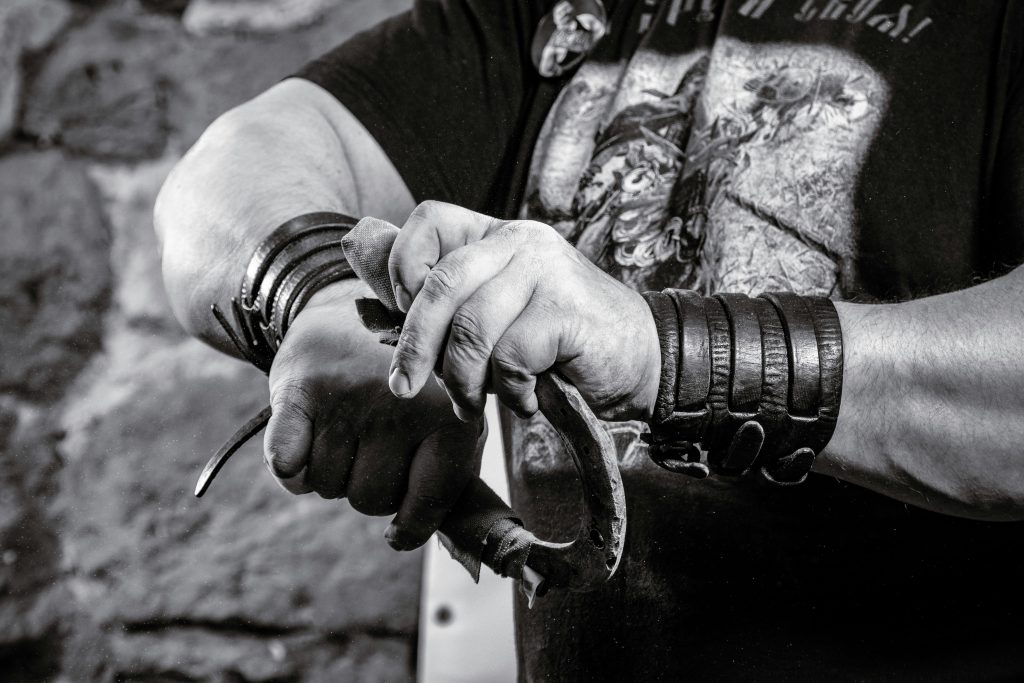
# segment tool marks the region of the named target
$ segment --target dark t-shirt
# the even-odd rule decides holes
[[[580,68],[557,79],[540,78],[528,53],[537,23],[554,2],[420,2],[415,10],[354,39],[301,73],[336,94],[380,142],[418,199],[442,199],[506,218],[523,215],[551,224],[605,270],[639,289],[676,287],[752,293],[782,289],[859,300],[892,300],[957,289],[1008,270],[1024,258],[1024,2],[900,2],[896,0],[641,0],[608,4],[611,30]],[[653,467],[637,437],[640,424],[609,425],[619,449],[629,509],[626,557],[613,581],[595,594],[550,594],[531,612],[516,604],[521,672],[535,680],[808,679],[1024,679],[1024,558],[1018,548],[1024,526],[960,520],[929,513],[819,475],[797,489],[686,479]],[[504,425],[514,506],[541,536],[572,536],[578,515],[572,468],[543,420],[509,420]]]

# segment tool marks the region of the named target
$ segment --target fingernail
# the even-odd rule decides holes
[[[394,368],[389,376],[389,387],[393,394],[400,397],[407,396],[411,391],[411,384],[409,378],[397,368]]]
[[[264,461],[265,465],[271,474],[278,479],[289,480],[305,475],[307,467],[304,464],[297,473],[291,474],[277,468],[269,457],[264,456]]]
[[[408,310],[411,306],[412,301],[411,296],[407,290],[399,283],[394,285],[394,290],[396,301],[400,310],[403,312],[408,312]]]

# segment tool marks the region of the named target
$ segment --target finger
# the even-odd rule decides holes
[[[316,425],[306,477],[307,484],[321,497],[327,499],[343,498],[347,491],[347,483],[351,468],[356,456],[358,445],[355,430],[350,423],[340,420],[336,420],[328,424],[318,421]]]
[[[495,277],[480,287],[454,314],[444,355],[443,371],[445,388],[456,407],[456,414],[462,419],[479,417],[484,411],[490,366],[490,359],[495,345],[528,305],[535,287],[535,279],[528,270],[517,268],[514,261]]]
[[[312,440],[314,407],[310,393],[301,385],[296,383],[278,383],[272,389],[271,403],[272,413],[264,439],[265,460],[271,472],[285,489],[296,494],[308,493],[311,489],[305,478]]]
[[[397,302],[402,312],[407,312],[432,267],[446,255],[462,246],[480,240],[495,219],[455,205],[428,200],[418,205],[410,215],[399,234],[391,250],[388,267]]]
[[[438,528],[458,499],[470,478],[477,472],[487,434],[486,420],[479,420],[469,425],[456,424],[444,427],[428,436],[418,448],[411,463],[408,488],[394,520],[385,535],[390,545],[397,550],[411,550],[424,544]]]
[[[375,430],[360,437],[355,459],[352,464],[347,484],[347,498],[354,509],[366,515],[377,516],[396,513],[407,488],[409,461],[415,448],[393,430]]]
[[[559,328],[551,313],[537,306],[528,306],[495,345],[491,358],[491,379],[495,393],[502,402],[520,417],[528,417],[537,411],[538,405],[535,393],[536,375],[550,369],[558,359],[559,339]]]
[[[513,252],[509,241],[500,239],[487,239],[464,246],[444,256],[429,272],[407,315],[395,352],[389,377],[389,386],[396,396],[408,398],[416,395],[427,380],[444,348],[444,343],[456,311],[478,288],[498,274],[511,260]]]

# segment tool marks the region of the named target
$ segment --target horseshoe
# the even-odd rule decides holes
[[[550,588],[584,591],[598,587],[613,575],[621,559],[626,528],[626,512],[623,486],[613,442],[574,387],[555,373],[546,373],[537,377],[536,391],[540,412],[546,417],[560,437],[576,468],[584,495],[579,524],[574,540],[566,542],[540,540],[524,528],[520,519],[487,484],[477,477],[469,483],[439,530],[462,556],[478,557],[497,573],[520,581],[532,604],[533,596],[542,596]],[[242,444],[263,429],[272,414],[268,406],[242,426],[206,464],[197,482],[194,495],[201,498],[223,466]],[[504,548],[517,538],[524,541],[513,546],[512,553],[480,552],[484,542],[492,548]],[[480,526],[481,520],[509,520],[505,525]]]
[[[610,437],[574,387],[555,373],[546,373],[537,377],[536,391],[540,412],[546,417],[560,437],[575,466],[584,495],[579,524],[574,540],[566,542],[540,540],[526,530],[531,543],[525,550],[525,562],[501,562],[484,553],[482,560],[497,573],[520,580],[529,597],[542,595],[550,588],[584,591],[594,589],[611,578],[618,566],[623,552],[626,523],[625,498],[614,445]],[[466,489],[440,530],[461,551],[471,550],[479,541],[479,531],[473,521],[487,516],[509,518],[517,525],[490,543],[500,544],[523,529],[520,519],[482,480],[476,479]]]
[[[439,530],[453,555],[476,577],[480,561],[499,574],[519,580],[532,604],[534,597],[554,588],[582,591],[593,589],[608,580],[617,568],[623,552],[626,523],[625,499],[615,445],[576,389],[553,371],[538,376],[535,390],[539,409],[558,433],[575,466],[584,495],[576,537],[569,542],[542,541],[523,527],[521,518],[479,478],[470,481]],[[405,316],[398,313],[386,268],[378,267],[386,261],[398,228],[383,221],[366,217],[341,241],[351,267],[381,298],[356,300],[359,316],[366,327],[379,334],[380,342],[395,345]],[[202,496],[218,472],[237,449],[266,425],[270,417],[269,406],[240,428],[207,463],[196,486],[195,496]],[[230,330],[225,320],[220,324]]]

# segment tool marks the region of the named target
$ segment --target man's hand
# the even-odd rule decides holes
[[[478,468],[486,431],[483,419],[467,424],[456,419],[443,392],[433,385],[414,401],[399,401],[391,395],[383,379],[392,352],[359,324],[352,301],[354,282],[335,283],[317,293],[296,318],[275,359],[270,376],[272,415],[265,438],[266,461],[284,488],[296,494],[314,491],[326,498],[347,497],[355,509],[370,516],[398,513],[386,537],[395,549],[411,549],[424,543],[440,524]]]
[[[461,419],[470,420],[482,413],[487,392],[492,389],[504,403],[522,417],[536,412],[535,376],[554,367],[577,387],[598,416],[607,419],[647,418],[652,415],[660,372],[660,349],[652,314],[642,297],[592,264],[551,228],[533,221],[501,221],[447,204],[430,202],[419,205],[405,224],[392,249],[389,269],[399,306],[408,313],[389,376],[391,391],[400,397],[413,397],[423,389],[439,357],[443,359],[443,383]]]
[[[212,303],[226,311],[256,246],[280,223],[301,214],[319,210],[402,220],[414,206],[410,192],[383,151],[369,133],[332,95],[305,80],[289,79],[218,119],[175,169],[161,191],[153,216],[162,247],[165,282],[175,313],[187,330],[228,353],[237,353],[209,313]],[[436,389],[411,403],[394,400],[382,379],[391,354],[357,321],[353,298],[368,291],[358,282],[335,283],[317,293],[297,318],[275,359],[271,374],[272,416],[266,439],[267,461],[290,491],[315,491],[326,497],[348,497],[356,509],[369,514],[397,513],[391,545],[406,548],[424,543],[444,517],[478,463],[483,424],[464,425],[453,418],[443,393]]]

